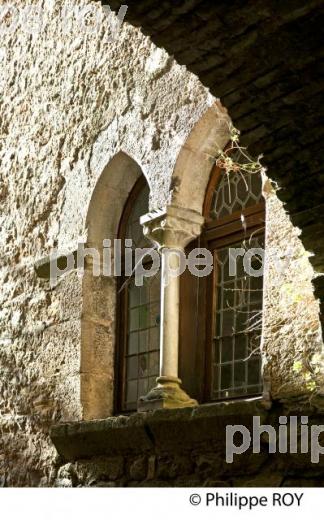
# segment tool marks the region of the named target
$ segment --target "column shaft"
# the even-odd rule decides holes
[[[174,272],[178,267],[179,264],[177,252],[171,252],[163,248],[161,251],[161,267],[162,271],[161,275],[161,319],[160,342],[160,376],[178,378],[179,333],[179,317],[180,295],[180,276],[174,277],[170,275],[170,267]]]

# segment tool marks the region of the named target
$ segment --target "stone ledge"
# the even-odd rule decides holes
[[[216,403],[190,408],[171,410],[157,410],[153,412],[136,413],[130,416],[121,416],[98,420],[59,424],[52,428],[50,434],[52,441],[61,457],[66,461],[70,461],[102,455],[111,455],[149,452],[153,449],[161,452],[171,449],[184,448],[208,442],[212,444],[223,444],[225,440],[226,424],[241,424],[251,428],[253,415],[265,418],[267,414],[263,408],[261,398],[253,399]]]
[[[88,458],[100,455],[113,455],[121,453],[140,452],[149,451],[153,446],[151,441],[145,430],[144,419],[139,413],[128,417],[124,416],[107,418],[102,420],[84,421],[68,423],[63,423],[53,427],[50,432],[51,439],[62,458],[67,461],[72,461],[82,458]]]
[[[205,405],[187,409],[159,410],[95,421],[62,424],[52,428],[51,437],[61,457],[56,464],[55,487],[180,487],[197,486],[210,487],[283,486],[290,481],[303,486],[315,481],[319,487],[324,485],[324,456],[316,463],[311,462],[310,451],[302,454],[299,448],[297,453],[269,453],[269,437],[261,435],[260,451],[255,452],[251,445],[242,453],[235,455],[232,463],[226,460],[226,425],[244,425],[253,433],[253,417],[258,417],[261,424],[273,426],[278,436],[279,417],[283,415],[294,416],[309,415],[309,424],[324,424],[324,415],[322,411],[299,402],[273,402],[271,410],[265,410],[260,398]],[[234,442],[239,446],[242,441],[240,432],[237,438]]]

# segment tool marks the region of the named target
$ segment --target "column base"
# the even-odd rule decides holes
[[[162,376],[157,379],[157,386],[152,389],[146,396],[140,398],[138,402],[138,412],[152,411],[158,409],[172,409],[198,406],[198,402],[187,395],[185,391],[181,389],[181,380],[177,378]]]

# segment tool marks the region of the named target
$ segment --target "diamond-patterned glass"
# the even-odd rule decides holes
[[[217,399],[256,394],[262,391],[260,346],[261,337],[263,277],[253,277],[243,271],[243,257],[237,257],[237,276],[233,277],[229,276],[229,256],[230,248],[226,247],[215,252],[215,265],[217,270],[215,291],[217,295],[216,311],[214,319],[212,390],[212,398]],[[250,239],[248,248],[264,248],[264,238],[261,236]],[[242,243],[232,244],[232,248],[242,248]],[[255,269],[260,258],[256,257],[253,264]]]
[[[228,175],[224,173],[214,193],[211,207],[210,216],[213,219],[221,219],[237,211],[239,211],[252,206],[261,202],[262,198],[262,180],[259,173],[248,173],[243,174],[239,172],[232,172]]]
[[[125,238],[132,240],[133,249],[138,248],[150,248],[153,246],[148,239],[144,236],[143,232],[143,228],[140,223],[140,217],[148,213],[149,211],[149,187],[146,185],[142,190],[136,200],[133,207],[128,220],[126,230]]]
[[[262,391],[261,368],[261,355],[260,350],[262,327],[263,276],[251,276],[245,270],[242,256],[237,257],[236,266],[236,276],[230,276],[230,248],[242,248],[248,250],[252,248],[264,248],[264,234],[259,234],[243,241],[214,251],[215,260],[214,265],[216,272],[215,280],[216,306],[213,318],[214,322],[212,384],[212,399],[218,399],[231,398],[240,396],[257,394]],[[228,174],[224,173],[214,192],[211,206],[210,217],[220,223],[225,217],[255,205],[262,201],[262,179],[259,173],[243,174],[239,172]],[[252,261],[252,268],[256,270],[261,267],[261,260],[256,256]]]

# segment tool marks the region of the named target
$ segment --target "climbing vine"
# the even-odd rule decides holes
[[[261,174],[263,177],[266,173],[266,169],[261,162],[263,155],[259,155],[257,159],[254,161],[248,153],[247,148],[242,146],[240,143],[240,132],[232,123],[228,123],[228,128],[230,136],[230,145],[223,150],[219,150],[219,155],[217,159],[216,164],[219,168],[223,169],[228,176],[232,173],[240,173],[244,179],[244,174]]]

